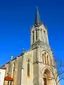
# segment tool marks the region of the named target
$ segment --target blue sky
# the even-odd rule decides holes
[[[30,28],[33,26],[34,22],[36,6],[38,6],[39,12],[40,12],[40,16],[42,21],[42,23],[44,23],[48,30],[48,32],[49,40],[51,48],[54,52],[54,56],[58,62],[59,62],[61,59],[63,63],[64,61],[64,1],[62,0],[30,0],[32,1],[28,0],[0,0],[0,62],[1,60],[0,65],[2,65],[10,60],[10,56],[13,55],[15,57],[21,54],[22,52],[22,48],[25,48],[23,49],[28,50],[30,47]]]

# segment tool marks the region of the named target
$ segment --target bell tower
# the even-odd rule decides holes
[[[55,67],[55,63],[53,55],[53,52],[51,50],[48,39],[48,33],[46,27],[45,27],[43,23],[42,25],[42,22],[40,18],[40,15],[38,9],[37,7],[36,11],[34,24],[32,28],[31,29],[31,50],[33,50],[33,76],[34,74],[33,79],[33,85],[57,85],[55,83],[57,82],[53,79],[51,78],[54,78],[55,72],[57,72],[57,69],[53,67]]]
[[[41,46],[44,44],[49,45],[48,36],[47,30],[45,26],[44,27],[44,23],[43,25],[42,22],[40,18],[40,14],[39,13],[38,8],[36,8],[36,11],[34,24],[31,30],[31,48],[33,49],[37,47],[38,46],[36,45]]]

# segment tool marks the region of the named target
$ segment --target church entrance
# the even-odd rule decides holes
[[[47,85],[47,81],[46,78],[43,78],[44,82],[44,85]]]
[[[43,82],[44,80],[44,85],[51,85],[51,79],[50,81],[51,76],[51,72],[47,69],[44,71],[44,75]]]

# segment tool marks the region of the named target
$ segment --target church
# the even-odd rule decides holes
[[[56,84],[56,82],[58,79],[57,80],[53,77],[55,76],[57,72],[56,65],[54,58],[54,56],[49,44],[48,33],[46,28],[42,22],[41,23],[40,15],[38,9],[38,7],[36,10],[36,14],[34,23],[30,31],[31,32],[30,35],[30,44],[31,42],[30,48],[29,50],[25,52],[23,51],[21,55],[20,53],[20,56],[15,57],[17,58],[11,59],[11,61],[6,63],[6,64],[2,66],[2,68],[6,68],[5,76],[4,81],[4,85],[58,85],[60,84]]]

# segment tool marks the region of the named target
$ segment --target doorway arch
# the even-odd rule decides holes
[[[44,71],[43,77],[44,85],[51,85],[52,84],[52,80],[49,78],[52,78],[51,71],[50,71],[47,69],[45,70]]]

